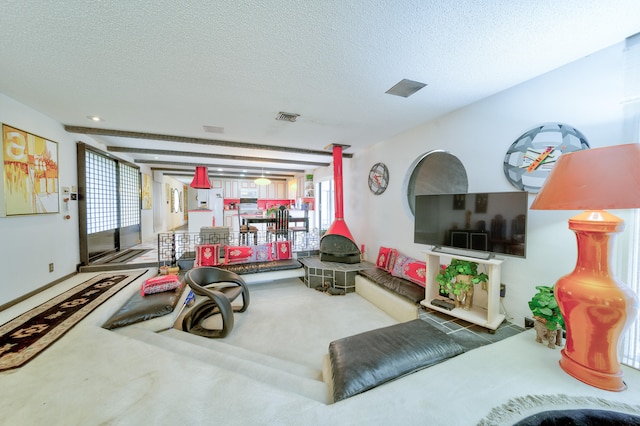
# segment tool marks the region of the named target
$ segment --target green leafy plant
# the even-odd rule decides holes
[[[565,329],[564,320],[562,316],[555,296],[553,287],[549,286],[536,286],[537,292],[528,303],[530,309],[535,319],[536,319],[545,323],[547,329],[552,330],[556,330],[559,324],[562,329]]]
[[[279,209],[279,205],[274,205],[267,209],[267,217],[271,217],[275,216],[276,211]]]
[[[445,267],[437,274],[435,278],[439,285],[441,293],[453,294],[457,296],[464,292],[468,291],[473,285],[480,283],[487,283],[489,276],[484,273],[478,273],[478,263],[454,258],[449,265]],[[458,275],[467,275],[471,277],[468,282],[457,280]]]

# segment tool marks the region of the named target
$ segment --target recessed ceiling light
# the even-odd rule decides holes
[[[412,95],[427,85],[427,84],[407,79],[403,79],[388,90],[384,93],[404,97],[406,98]]]
[[[222,168],[218,168],[218,171],[222,172],[224,170]]]
[[[100,122],[105,121],[102,119],[98,116],[92,115],[88,115],[87,118],[95,122]]]

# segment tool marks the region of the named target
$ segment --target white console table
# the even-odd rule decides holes
[[[505,315],[500,313],[500,277],[502,260],[494,259],[480,259],[464,256],[430,251],[426,251],[426,259],[427,275],[425,293],[425,298],[421,303],[421,305],[446,314],[478,325],[495,331],[505,319]],[[431,304],[433,299],[449,300],[439,294],[439,285],[435,278],[440,269],[440,258],[447,260],[454,258],[471,261],[478,263],[480,268],[484,267],[489,278],[487,283],[486,298],[486,307],[476,303],[476,298],[482,290],[478,289],[475,290],[473,307],[468,311],[461,308],[455,308],[450,310]]]

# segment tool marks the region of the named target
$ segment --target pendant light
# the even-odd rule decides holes
[[[255,181],[256,185],[263,186],[269,185],[271,182],[271,180],[265,177],[264,174],[264,170],[263,168],[261,177],[254,180],[254,183]]]
[[[196,166],[195,174],[193,180],[190,185],[192,188],[199,189],[210,189],[211,187],[208,176],[208,170],[206,166]]]

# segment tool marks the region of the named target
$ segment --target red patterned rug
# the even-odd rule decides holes
[[[21,367],[40,353],[64,334],[101,304],[127,285],[148,271],[137,270],[118,273],[108,273],[102,274],[80,284],[0,326],[0,371]]]

